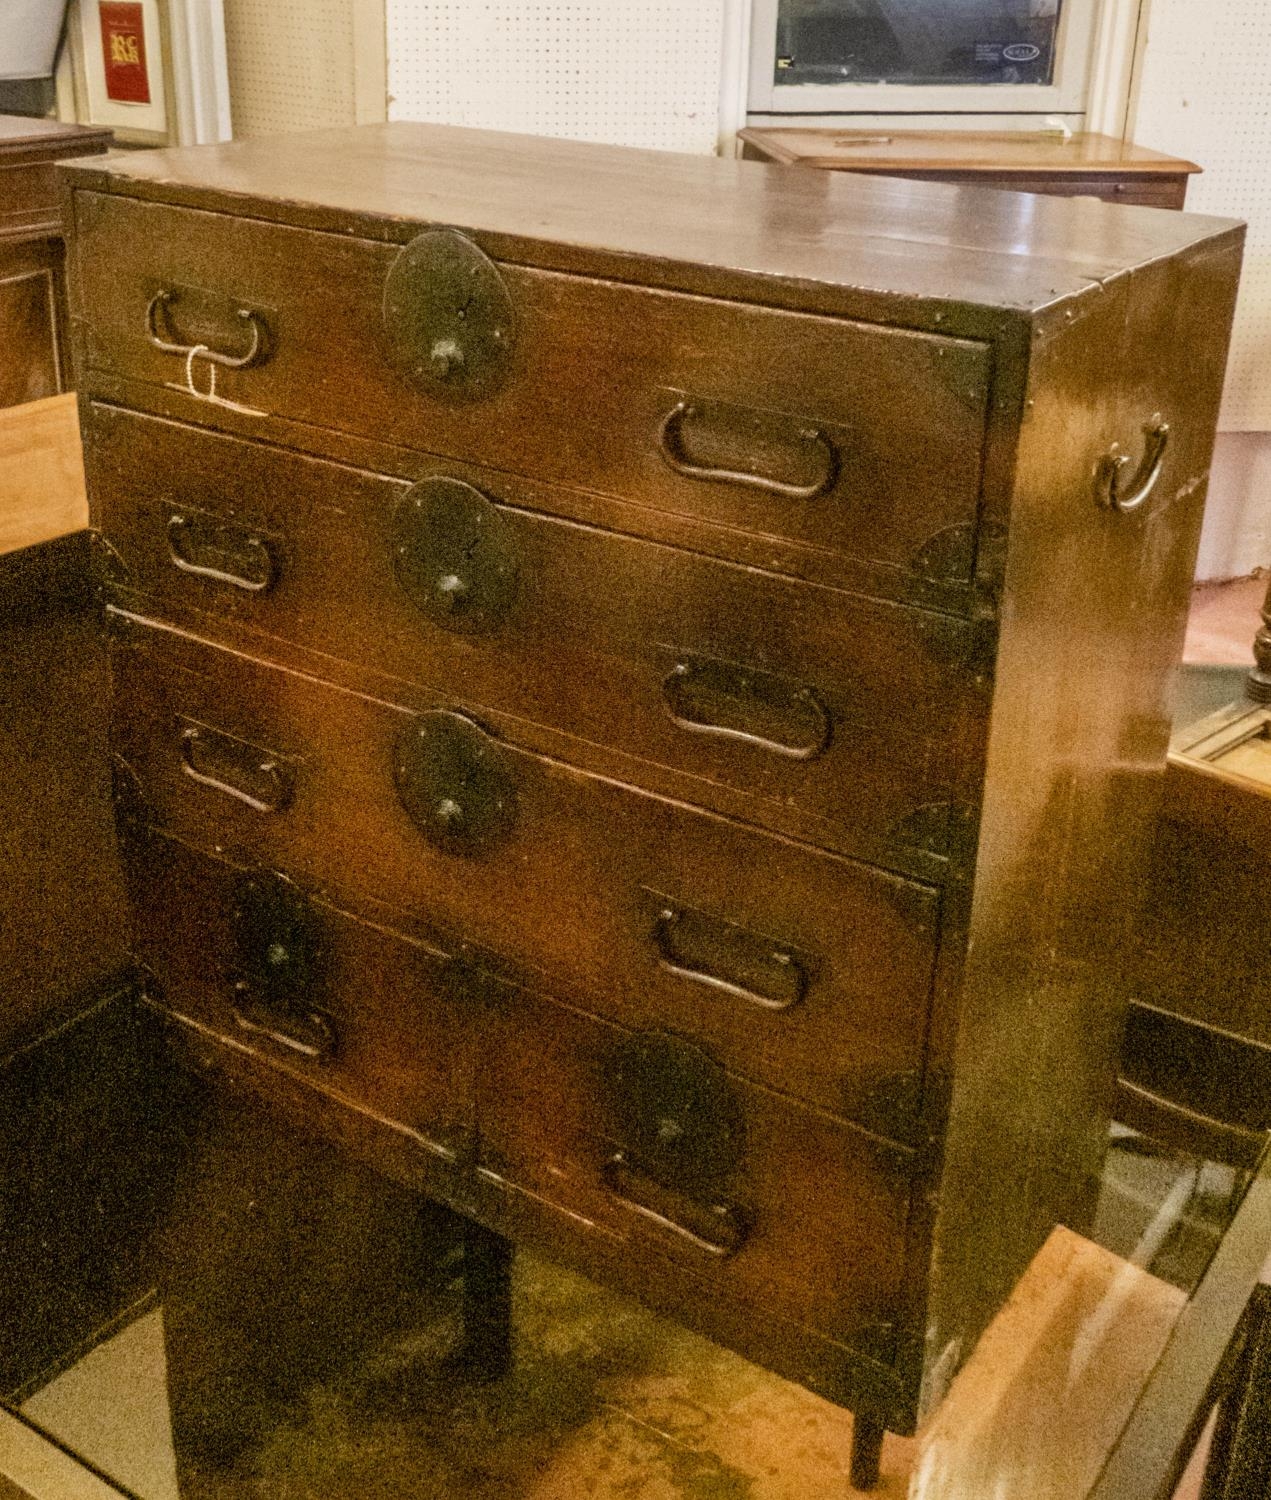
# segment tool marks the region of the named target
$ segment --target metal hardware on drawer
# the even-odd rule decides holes
[[[618,1150],[611,1155],[602,1168],[602,1177],[607,1187],[625,1206],[662,1229],[673,1233],[704,1253],[722,1259],[739,1252],[745,1242],[749,1227],[744,1213],[736,1204],[722,1201],[699,1202],[689,1195],[670,1189],[641,1172],[629,1159],[624,1151]],[[657,1207],[649,1200],[654,1197],[671,1199],[664,1207]]]
[[[830,490],[837,475],[838,459],[835,449],[823,432],[814,428],[802,428],[796,436],[800,444],[815,453],[821,471],[813,480],[801,484],[745,470],[695,463],[686,453],[683,443],[683,425],[692,418],[701,415],[702,407],[688,400],[680,400],[663,419],[658,430],[658,450],[668,466],[678,474],[695,480],[730,483],[761,490],[787,500],[811,500]]]
[[[937,802],[919,805],[890,827],[885,840],[888,849],[894,852],[909,851],[931,856],[935,859],[947,860],[950,853],[952,826],[955,816],[965,822],[967,814],[965,809],[948,802]]]
[[[247,981],[236,983],[233,1010],[236,1023],[242,1030],[263,1035],[280,1046],[313,1060],[323,1060],[333,1055],[337,1047],[337,1036],[331,1019],[323,1012],[278,1002],[270,997],[257,995]]]
[[[683,653],[663,681],[662,694],[667,713],[677,728],[693,733],[732,741],[795,761],[810,761],[827,749],[832,733],[831,715],[813,688],[790,683],[771,673],[744,665]],[[686,711],[694,694],[727,706],[753,722],[751,727],[721,722],[721,714],[692,716]],[[755,719],[768,720],[763,734],[752,727]]]
[[[231,924],[238,965],[256,989],[291,998],[309,997],[319,986],[322,967],[323,946],[321,928],[310,903],[292,881],[275,871],[243,874],[235,883]]]
[[[1099,503],[1121,514],[1129,514],[1141,508],[1151,496],[1160,478],[1168,445],[1171,428],[1157,413],[1144,427],[1146,442],[1141,462],[1131,478],[1123,484],[1123,480],[1133,461],[1116,442],[1100,462],[1096,472],[1096,492]]]
[[[470,400],[489,396],[506,377],[515,340],[515,319],[511,299],[498,267],[471,239],[452,228],[435,228],[424,231],[401,249],[389,270],[384,289],[383,316],[390,357],[408,379],[427,394],[445,399]]]
[[[277,570],[275,559],[267,542],[255,533],[196,514],[174,513],[169,519],[167,530],[171,562],[178,570],[211,581],[223,583],[250,593],[264,593],[276,582]]]
[[[135,770],[123,757],[116,754],[111,756],[111,794],[115,826],[122,844],[126,845],[144,837],[152,821],[152,813]]]
[[[293,788],[291,768],[272,752],[205,725],[187,723],[180,730],[182,771],[197,783],[236,799],[258,813],[282,812],[290,803]]]
[[[235,355],[213,349],[202,343],[184,344],[163,338],[159,332],[158,323],[160,308],[165,310],[178,300],[178,293],[173,289],[164,289],[154,294],[146,308],[146,333],[149,342],[162,352],[187,358],[197,349],[201,358],[213,364],[230,369],[242,369],[252,365],[259,359],[265,346],[263,321],[258,313],[251,309],[241,307],[236,309],[236,317],[250,329],[250,345],[245,354]]]
[[[304,894],[286,877],[273,872],[245,873],[235,883],[231,921],[235,966],[241,976],[234,981],[232,1006],[237,1024],[246,1031],[259,1034],[292,1051],[315,1060],[330,1056],[336,1049],[337,1039],[333,1020],[311,1002],[322,990],[323,943],[320,923]]]
[[[437,476],[414,484],[402,497],[393,515],[394,568],[400,585],[414,604],[434,623],[455,632],[476,633],[493,630],[505,619],[515,596],[519,564],[512,530],[503,515],[484,494],[464,482]]]
[[[802,1001],[809,983],[809,961],[797,950],[723,920],[646,892],[658,903],[653,925],[653,937],[660,965],[671,974],[769,1011],[784,1011]],[[704,957],[696,961],[688,951],[695,944],[712,949],[723,964],[733,962],[738,970],[760,976],[748,983],[740,977],[729,977]]]
[[[705,1051],[681,1037],[662,1032],[644,1032],[622,1039],[602,1062],[599,1083],[609,1119],[611,1137],[648,1176],[661,1185],[704,1194],[738,1167],[744,1152],[744,1120],[740,1102],[721,1065]]]
[[[94,530],[89,532],[90,544],[90,575],[95,593],[100,600],[109,589],[115,587],[130,587],[133,582],[132,574],[121,555],[110,541],[99,531]]]
[[[924,1071],[920,1067],[898,1071],[879,1079],[862,1100],[847,1100],[850,1111],[869,1131],[907,1145],[912,1145],[923,1097]]]
[[[398,736],[395,763],[395,779],[399,800],[422,834],[445,852],[473,856],[488,853],[510,837],[517,819],[517,790],[505,753],[497,742],[471,719],[451,711],[434,711],[409,721]]]

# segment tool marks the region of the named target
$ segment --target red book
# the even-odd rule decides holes
[[[101,3],[99,7],[107,98],[113,101],[148,104],[151,99],[146,53],[143,8],[142,3]]]

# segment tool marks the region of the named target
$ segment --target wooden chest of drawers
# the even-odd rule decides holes
[[[119,825],[132,881],[136,954],[156,1003],[305,1099],[311,1120],[497,1232],[544,1246],[843,1403],[904,1429],[931,1406],[1013,1280],[1057,1219],[1079,1225],[1105,1133],[1121,1013],[1115,970],[1136,896],[1167,731],[1163,684],[1181,641],[1241,252],[1240,226],[1174,214],[800,174],[748,165],[400,124],[84,164],[63,172],[74,235],[72,293],[87,466],[112,639]]]

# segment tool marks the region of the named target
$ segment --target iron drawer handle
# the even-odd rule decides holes
[[[1099,504],[1123,514],[1131,513],[1142,507],[1150,497],[1160,478],[1171,432],[1170,425],[1157,414],[1145,427],[1146,445],[1140,465],[1123,490],[1123,478],[1132,461],[1129,455],[1122,452],[1119,444],[1114,443],[1099,464],[1096,476],[1096,488]]]
[[[233,1011],[236,1024],[243,1030],[266,1037],[276,1043],[307,1058],[319,1060],[329,1057],[336,1049],[336,1033],[330,1020],[323,1012],[282,1004],[275,1004],[254,993],[251,985],[245,981],[237,981]]]
[[[263,324],[258,314],[251,309],[238,308],[235,316],[250,327],[251,341],[248,351],[242,355],[233,355],[211,349],[204,345],[185,345],[172,342],[162,337],[158,327],[158,315],[161,308],[166,309],[178,296],[172,289],[163,289],[156,293],[149,302],[146,315],[146,331],[149,342],[162,352],[187,358],[196,350],[201,358],[225,368],[240,369],[252,365],[260,355],[263,345]]]
[[[221,732],[196,725],[186,725],[181,732],[182,771],[197,783],[236,799],[258,813],[273,813],[283,811],[290,801],[291,783],[287,768],[270,753]]]
[[[770,1011],[784,1011],[799,1003],[805,996],[808,983],[808,972],[794,952],[754,936],[756,958],[771,969],[775,982],[773,989],[781,988],[785,993],[768,994],[706,968],[692,966],[676,951],[675,934],[682,921],[684,912],[668,905],[658,913],[654,927],[654,941],[658,951],[660,966],[672,975]]]
[[[667,712],[676,727],[687,732],[735,741],[792,760],[809,762],[824,751],[829,742],[833,725],[828,711],[812,687],[792,687],[770,673],[705,658],[680,660],[662,682],[662,692]],[[719,722],[717,718],[691,717],[684,710],[683,700],[694,685],[756,711],[767,711],[804,720],[808,732],[796,738],[779,739]]]
[[[623,1205],[660,1228],[673,1233],[704,1253],[718,1259],[724,1259],[738,1252],[745,1242],[748,1231],[745,1215],[737,1205],[725,1202],[702,1202],[680,1191],[664,1187],[632,1164],[624,1151],[618,1150],[611,1155],[602,1168],[602,1177],[605,1185]],[[668,1211],[655,1207],[648,1199],[655,1195],[669,1198]]]
[[[178,570],[191,575],[226,584],[250,593],[264,593],[276,579],[276,565],[268,544],[256,534],[178,513],[169,518],[167,530],[171,562]],[[214,565],[212,557],[239,564],[238,569]]]
[[[690,402],[681,400],[661,422],[658,435],[659,448],[662,458],[676,473],[695,480],[731,483],[765,491],[785,499],[805,501],[817,498],[833,485],[837,472],[837,457],[834,447],[819,429],[805,429],[799,433],[800,441],[820,454],[822,469],[820,477],[806,484],[798,484],[751,472],[695,464],[685,453],[682,440],[683,423],[696,414],[698,409]]]

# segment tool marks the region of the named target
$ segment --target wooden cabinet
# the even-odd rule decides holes
[[[929,1408],[1055,1222],[1080,1223],[1103,1151],[1123,1007],[1115,970],[1136,899],[1168,733],[1162,685],[1181,643],[1241,253],[1242,228],[1226,221],[767,170],[748,164],[397,124],[67,167],[74,222],[71,291],[91,506],[101,539],[114,668],[112,732],[140,955],[155,1002],[285,1092],[311,1121],[500,1233],[541,1245],[878,1421],[908,1429]]]
[[[67,388],[69,371],[63,267],[63,231],[54,165],[60,159],[104,152],[111,139],[110,131],[42,120],[0,115],[0,347],[5,351],[0,366],[0,406],[10,406],[51,396]]]
[[[828,170],[959,185],[981,186],[1039,195],[1088,196],[1126,205],[1183,209],[1190,176],[1202,170],[1196,164],[1095,132],[1066,136],[1029,132],[916,131],[872,132],[847,129],[751,127],[738,132],[746,159]]]

